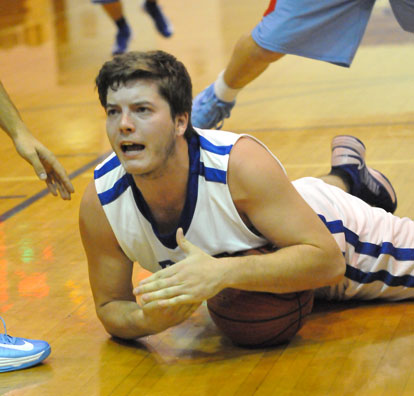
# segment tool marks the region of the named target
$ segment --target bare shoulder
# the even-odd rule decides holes
[[[115,244],[117,245],[115,236],[105,214],[96,191],[94,181],[91,181],[85,190],[80,205],[79,220],[79,224],[82,240],[86,250],[90,249],[94,246],[100,246],[101,249]]]
[[[228,178],[229,186],[233,194],[244,191],[251,193],[255,191],[259,192],[263,189],[267,189],[273,185],[280,189],[281,185],[290,184],[284,170],[278,160],[264,146],[254,139],[247,137],[243,137],[237,141],[230,153],[229,161]]]
[[[86,188],[82,197],[80,207],[80,211],[79,215],[80,223],[86,225],[97,219],[102,216],[105,216],[97,194],[94,181],[91,181]]]

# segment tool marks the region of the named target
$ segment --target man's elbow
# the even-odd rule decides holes
[[[346,264],[344,256],[341,251],[338,247],[331,249],[327,256],[327,261],[329,268],[327,272],[327,278],[329,285],[333,285],[339,283],[343,279],[346,269]]]
[[[114,321],[114,318],[108,313],[104,306],[96,309],[96,313],[98,318],[106,331],[110,336],[126,340],[132,340],[138,337],[132,334],[131,334],[130,330],[122,327]]]

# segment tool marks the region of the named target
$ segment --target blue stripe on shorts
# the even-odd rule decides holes
[[[327,222],[324,216],[318,215],[332,234],[344,233],[346,242],[352,245],[357,253],[377,258],[381,255],[389,255],[399,261],[414,261],[414,249],[408,248],[398,248],[394,246],[389,242],[385,242],[380,245],[367,242],[361,242],[358,235],[346,228],[340,220]],[[367,284],[376,281],[380,281],[390,286],[395,286],[414,287],[414,277],[408,274],[400,276],[393,275],[387,271],[383,270],[375,272],[365,272],[357,268],[351,266],[347,264],[345,275],[347,278],[359,283]]]

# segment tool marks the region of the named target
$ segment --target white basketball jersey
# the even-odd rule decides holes
[[[227,183],[227,171],[230,151],[237,140],[247,135],[196,129],[197,135],[193,136],[189,144],[190,167],[186,202],[177,228],[182,227],[186,238],[212,256],[229,254],[265,245],[269,242],[250,230],[241,219],[232,200]],[[96,187],[100,201],[115,235],[123,251],[131,261],[136,261],[144,268],[153,272],[182,259],[186,256],[176,244],[176,231],[166,235],[161,235],[146,203],[135,184],[131,175],[127,174],[114,153],[97,167],[94,174]]]

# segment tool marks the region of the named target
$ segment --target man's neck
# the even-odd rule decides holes
[[[188,177],[189,177],[189,163],[188,146],[187,144],[177,146],[177,153],[166,165],[162,173],[153,178],[133,176],[135,182],[151,211],[152,216],[157,223],[158,228],[161,233],[166,233],[173,229],[177,226],[186,201]]]

